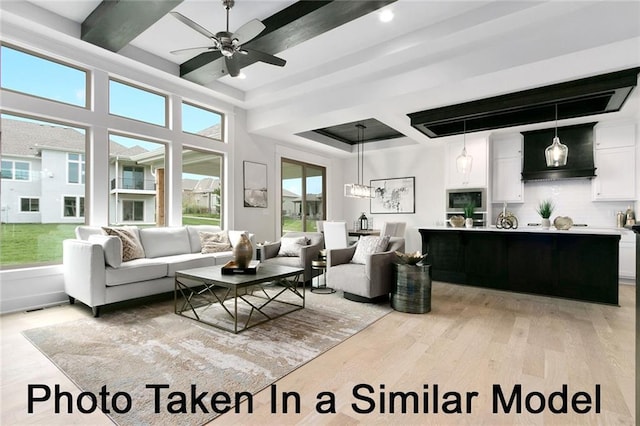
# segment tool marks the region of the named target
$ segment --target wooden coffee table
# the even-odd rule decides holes
[[[238,274],[226,275],[222,273],[222,266],[203,267],[179,271],[175,273],[174,305],[175,313],[236,334],[257,325],[303,308],[305,304],[305,285],[298,289],[298,279],[305,269],[276,265],[260,264],[256,274]]]

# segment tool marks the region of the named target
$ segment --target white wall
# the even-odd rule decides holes
[[[529,223],[540,223],[540,217],[536,211],[540,201],[546,199],[552,199],[556,207],[552,215],[552,220],[557,216],[570,216],[575,224],[586,224],[590,227],[601,227],[610,228],[616,226],[616,212],[625,211],[630,204],[633,208],[634,202],[610,202],[592,201],[592,181],[587,179],[528,182],[524,184],[524,204],[508,204],[508,210],[514,213],[518,219],[520,227],[524,227]],[[502,205],[494,205],[491,223],[495,222],[495,218],[502,210]]]
[[[381,151],[368,150],[364,157],[364,182],[368,184],[371,179],[399,178],[404,177],[415,177],[415,214],[370,214],[370,201],[350,198],[343,198],[343,209],[330,219],[344,219],[350,224],[364,212],[368,218],[373,219],[373,227],[379,229],[383,221],[403,221],[407,222],[405,251],[409,252],[422,250],[421,239],[417,229],[422,226],[432,226],[442,223],[445,208],[444,159],[444,144],[433,142],[433,145],[417,145]],[[357,177],[357,159],[353,157],[341,161],[344,172],[344,182],[355,182]],[[341,185],[337,190],[338,194],[343,194]]]

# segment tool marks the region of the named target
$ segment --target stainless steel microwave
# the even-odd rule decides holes
[[[473,189],[469,188],[462,189],[451,189],[446,191],[446,212],[462,212],[465,206],[469,203],[474,203],[476,211],[481,212],[486,211],[486,189],[482,188]]]

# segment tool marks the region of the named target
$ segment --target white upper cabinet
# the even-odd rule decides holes
[[[492,149],[492,203],[522,203],[524,200],[524,184],[521,178],[522,162],[522,154],[523,136],[519,133],[515,134],[493,136],[491,139]]]
[[[461,154],[463,147],[463,139],[461,135],[453,141],[447,143],[445,151],[445,157],[446,185],[447,189],[452,188],[487,188],[487,141],[486,137],[474,137],[471,135],[466,135],[466,146],[467,154],[472,156],[473,159],[470,173],[466,175],[458,172],[456,166],[456,159]]]
[[[636,200],[636,150],[635,146],[636,140],[636,132],[635,123],[614,125],[596,126],[594,135],[595,151],[594,159],[597,177],[592,180],[593,199],[597,201],[619,201]]]

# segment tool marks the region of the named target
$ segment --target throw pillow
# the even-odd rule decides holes
[[[279,251],[277,256],[292,257],[299,257],[301,254],[301,248],[307,245],[309,240],[304,236],[299,237],[295,237],[281,238]]]
[[[228,251],[232,250],[232,246],[231,246],[227,231],[222,231],[218,232],[198,232],[202,249],[201,250],[202,254],[210,253],[214,253]]]
[[[351,261],[351,263],[365,264],[368,255],[385,251],[389,242],[389,236],[375,237],[377,236],[364,236],[358,240],[355,252]]]
[[[120,268],[122,261],[122,243],[119,237],[114,236],[100,235],[91,235],[87,238],[89,242],[101,245],[103,249],[105,258],[105,263],[114,268]]]
[[[122,261],[124,262],[140,258],[144,258],[145,256],[144,250],[138,237],[132,229],[109,227],[102,227],[103,231],[108,235],[120,238],[122,245]]]

